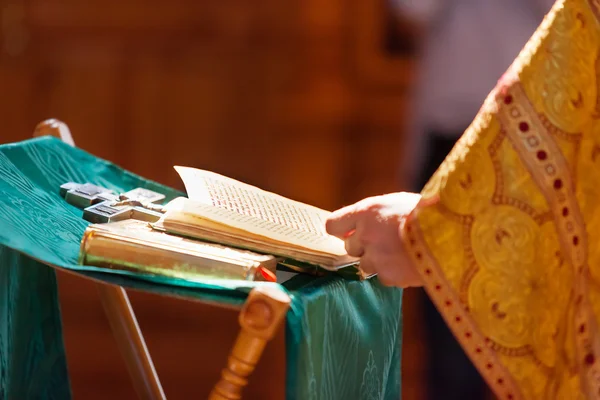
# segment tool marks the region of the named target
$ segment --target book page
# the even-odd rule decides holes
[[[200,242],[182,237],[170,235],[153,230],[148,223],[133,219],[129,219],[108,224],[95,224],[93,226],[96,231],[103,231],[113,234],[118,234],[129,238],[141,240],[146,243],[153,243],[160,247],[167,249],[183,250],[198,256],[207,257],[224,262],[246,263],[250,266],[256,263],[261,263],[265,264],[271,262],[272,257],[246,251],[240,250],[217,244]]]
[[[216,222],[281,242],[340,256],[346,255],[343,241],[328,234],[325,229],[325,222],[330,212],[299,202],[281,196],[218,174],[193,168],[175,166],[185,186],[189,199],[194,201],[184,205],[184,212],[211,219]]]

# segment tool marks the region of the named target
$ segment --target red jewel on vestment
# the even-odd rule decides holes
[[[527,132],[529,129],[529,125],[525,122],[521,122],[519,125],[519,129],[523,132]]]
[[[590,353],[586,355],[585,360],[584,358],[585,363],[589,365],[594,364],[595,360],[595,356],[591,353]]]
[[[556,179],[553,184],[554,188],[557,189],[557,190],[562,188],[563,184],[561,179]]]

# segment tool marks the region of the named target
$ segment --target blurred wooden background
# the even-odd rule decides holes
[[[53,116],[68,123],[78,146],[146,177],[181,189],[172,165],[177,164],[209,169],[323,208],[334,209],[364,197],[404,188],[396,173],[413,71],[410,49],[401,25],[396,24],[384,0],[197,1],[191,0],[1,0],[0,109],[3,125],[0,142],[29,139],[37,122]],[[235,312],[132,293],[132,300],[169,399],[204,398],[217,378],[238,329]],[[60,283],[66,342],[75,399],[134,399],[133,391],[92,285],[61,274]],[[422,392],[422,345],[419,340],[419,319],[408,294],[405,299],[403,383],[404,399],[420,399]],[[283,331],[269,347],[245,395],[251,399],[282,398],[285,383]]]

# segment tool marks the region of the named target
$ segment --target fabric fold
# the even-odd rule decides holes
[[[423,190],[423,200],[402,228],[408,253],[424,280],[425,288],[470,358],[498,397],[502,399],[532,399],[597,398],[600,392],[600,363],[596,359],[600,352],[597,318],[600,307],[600,211],[600,104],[598,71],[600,42],[599,3],[594,0],[558,0],[534,35],[488,97],[474,121]]]

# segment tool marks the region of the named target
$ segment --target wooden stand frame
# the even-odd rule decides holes
[[[221,379],[214,388],[208,400],[234,400],[241,399],[241,391],[247,383],[247,377],[252,373],[262,354],[267,342],[273,338],[285,317],[291,301],[290,297],[282,290],[274,287],[256,288],[252,290],[239,316],[239,322],[241,326],[241,331],[238,336],[228,359],[228,366],[222,371]]]
[[[291,301],[290,297],[281,289],[274,287],[256,288],[252,290],[239,315],[240,331],[228,358],[227,367],[222,371],[221,378],[209,396],[209,400],[237,400],[242,398],[242,390],[247,384],[249,375],[253,372],[268,341],[272,339],[284,320]],[[133,382],[135,390],[141,399],[166,399],[152,360],[125,289],[119,286],[97,283],[100,298],[110,325]],[[49,119],[38,124],[34,132],[34,137],[50,135],[59,138],[71,146],[76,146],[67,124],[55,119]]]

